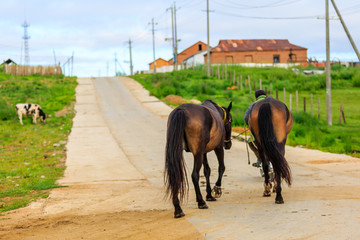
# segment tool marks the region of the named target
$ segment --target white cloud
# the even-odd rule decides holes
[[[171,37],[171,24],[170,11],[166,11],[174,1],[158,0],[149,1],[141,0],[125,1],[105,0],[101,1],[85,0],[72,1],[68,0],[56,0],[52,1],[40,0],[14,0],[3,2],[1,6],[0,27],[2,34],[0,41],[0,61],[11,57],[16,61],[20,61],[21,46],[23,31],[21,25],[25,19],[30,23],[29,32],[30,59],[32,64],[53,64],[54,60],[53,53],[54,49],[57,56],[57,60],[63,62],[74,53],[74,73],[80,76],[96,76],[100,73],[105,75],[109,64],[109,72],[114,73],[114,53],[116,52],[122,67],[129,73],[129,64],[125,62],[129,60],[128,40],[132,38],[134,70],[148,69],[148,64],[153,60],[152,37],[150,22],[153,17],[156,24],[156,58],[161,57],[169,60],[172,56],[171,43],[163,40],[167,37]],[[324,16],[324,2],[307,0],[288,1],[272,0],[267,1],[259,0],[246,1],[224,0],[210,0],[210,9],[214,11],[210,13],[210,44],[215,47],[220,39],[241,39],[274,38],[288,39],[292,43],[308,48],[308,57],[324,58],[325,53],[325,22],[316,18],[315,16]],[[206,42],[206,5],[206,1],[200,0],[182,0],[176,2],[178,8],[177,15],[179,46],[179,52],[200,40]],[[332,58],[338,58],[346,60],[357,60],[356,56],[339,21],[331,20],[331,50]],[[356,12],[360,9],[360,5],[352,0],[336,1],[355,42],[360,45],[360,32],[357,26],[360,17]],[[312,19],[270,19],[289,17],[304,17],[313,15]],[[336,16],[331,5],[331,16]]]

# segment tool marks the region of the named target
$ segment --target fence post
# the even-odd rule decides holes
[[[256,86],[256,81],[254,81],[254,91],[255,93],[257,89]]]
[[[273,86],[272,88],[272,83],[270,83],[270,94],[272,97]]]
[[[243,77],[241,74],[240,79],[240,83],[241,91],[243,91]]]
[[[313,117],[313,95],[311,92],[310,97],[311,110],[311,114]]]
[[[240,89],[239,84],[239,77],[237,77],[237,89],[239,90]]]
[[[306,112],[306,97],[304,97],[304,112]]]
[[[228,78],[227,65],[225,63],[225,80],[229,79]]]
[[[346,122],[345,117],[343,109],[343,103],[341,103],[340,108],[339,123],[340,125],[341,123],[341,119],[342,117],[345,124]]]
[[[287,89],[283,88],[283,94],[284,102],[286,105],[286,90]]]
[[[296,90],[296,111],[298,114],[298,90]]]
[[[262,79],[260,77],[259,84],[259,89],[262,89]]]
[[[233,79],[233,85],[235,85],[236,77],[236,70],[234,70]]]
[[[290,94],[289,97],[289,104],[290,106],[289,105],[290,111],[291,113],[292,109],[292,94]]]
[[[320,98],[318,98],[318,120],[320,120]]]
[[[248,80],[249,90],[250,95],[251,93],[251,84],[250,77],[248,74]]]

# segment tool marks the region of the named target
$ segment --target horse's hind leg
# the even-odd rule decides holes
[[[263,152],[261,151],[259,151],[259,154],[261,158],[262,162],[262,166],[264,174],[264,189],[263,196],[265,197],[267,197],[271,196],[271,185],[269,171],[269,163],[266,158]]]
[[[276,194],[275,203],[278,204],[283,204],[284,202],[281,192],[282,192],[281,183],[281,178],[280,174],[275,174],[275,182],[277,183],[276,188]],[[279,144],[280,152],[284,157],[285,153],[285,143],[281,144]],[[275,169],[274,170],[275,172]]]
[[[174,217],[177,218],[179,218],[185,216],[185,215],[180,206],[180,203],[178,197],[175,197],[173,200],[173,204],[175,209],[174,213]]]
[[[205,152],[203,159],[204,173],[206,180],[206,190],[207,194],[206,197],[206,201],[216,201],[216,198],[212,197],[211,193],[210,178],[211,170],[209,166],[206,154]]]
[[[201,209],[207,209],[208,207],[205,201],[203,200],[199,185],[199,173],[202,165],[203,159],[203,154],[198,154],[194,155],[194,166],[192,174],[192,180],[194,185],[196,196],[196,200],[198,204],[198,208]]]
[[[281,181],[280,176],[275,175],[276,183],[277,183],[276,188],[276,194],[275,203],[278,204],[283,204],[284,202],[281,192],[282,192],[281,183]]]
[[[217,157],[219,166],[218,169],[218,179],[212,191],[212,196],[216,198],[217,198],[221,197],[222,193],[221,184],[222,186],[222,178],[225,171],[224,156],[224,151],[223,147],[219,147],[214,150]]]

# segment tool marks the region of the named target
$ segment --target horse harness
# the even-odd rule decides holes
[[[221,106],[218,104],[217,104],[222,110],[224,114],[223,120],[223,124],[225,124],[225,123],[227,116],[226,110]],[[224,139],[224,143],[226,143],[231,142],[231,138],[228,140]]]

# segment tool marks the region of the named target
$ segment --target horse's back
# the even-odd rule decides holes
[[[184,112],[185,116],[184,140],[186,145],[186,148],[194,154],[196,154],[205,148],[206,144],[209,142],[210,136],[210,132],[212,124],[212,119],[211,115],[207,109],[200,105],[186,103],[179,106],[173,110],[169,117],[169,122],[173,113],[180,110]]]
[[[224,133],[225,135],[221,117],[213,105],[210,101],[205,101],[202,105],[190,104],[182,104],[172,111],[182,110],[185,114],[186,119],[184,140],[188,149],[194,154],[202,152],[210,152],[223,143]],[[170,119],[172,114],[171,113],[169,119]]]

